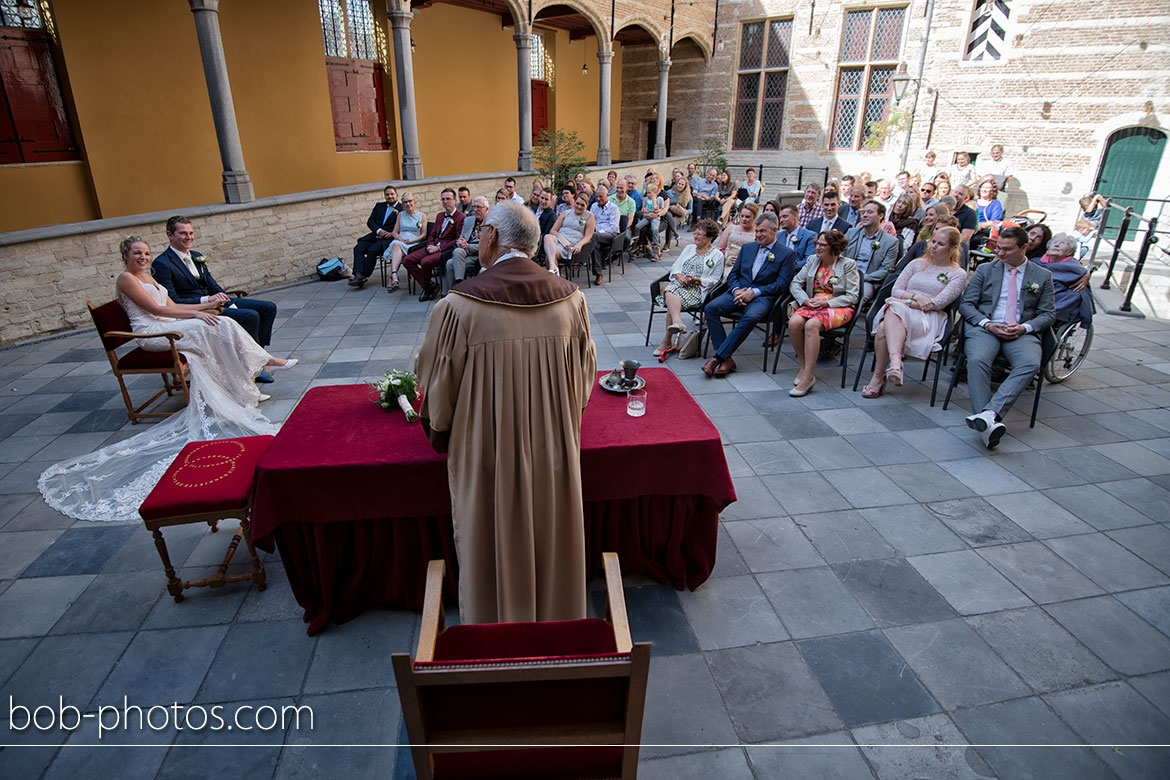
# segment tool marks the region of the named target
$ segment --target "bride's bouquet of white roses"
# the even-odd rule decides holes
[[[395,403],[402,410],[408,422],[415,422],[418,418],[418,414],[412,406],[419,400],[418,383],[418,377],[410,371],[389,370],[379,380],[367,384],[378,394],[374,402],[382,408],[389,410]]]

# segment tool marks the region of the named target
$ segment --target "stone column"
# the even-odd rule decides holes
[[[671,64],[669,57],[658,60],[658,106],[656,122],[656,142],[654,148],[654,159],[664,159],[666,155],[666,130],[668,83],[668,75]]]
[[[599,49],[597,53],[599,64],[599,138],[597,154],[597,166],[609,166],[612,162],[610,143],[611,113],[611,64],[615,53],[611,50],[603,50]]]
[[[531,62],[531,34],[518,32],[513,37],[517,50],[517,68],[519,144],[517,171],[533,171],[532,138],[532,109]]]
[[[221,159],[223,166],[222,185],[226,203],[248,202],[255,199],[252,182],[245,167],[218,19],[219,0],[188,0],[194,18],[198,41]]]
[[[390,0],[388,14],[392,28],[400,126],[402,141],[402,178],[408,180],[423,179],[423,171],[419,149],[411,46],[410,23],[413,17],[408,2],[396,2]]]

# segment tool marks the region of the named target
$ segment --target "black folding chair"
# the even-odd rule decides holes
[[[691,315],[694,324],[699,328],[700,340],[706,337],[706,326],[704,310],[706,306],[717,294],[721,294],[726,288],[725,282],[715,285],[702,299],[698,305],[691,307],[683,307],[682,313]],[[661,313],[666,313],[666,309],[657,306],[656,299],[662,292],[665,285],[670,278],[670,273],[668,272],[652,282],[650,286],[650,295],[651,303],[645,345],[649,347],[654,315]]]
[[[922,381],[926,381],[930,364],[934,362],[935,367],[930,406],[935,406],[941,367],[947,361],[947,347],[953,334],[957,305],[957,299],[945,309],[946,322],[942,333],[924,362]],[[853,391],[857,391],[867,355],[874,350],[875,338],[873,331],[874,323],[885,299],[889,297],[889,293],[883,285],[883,295],[879,294],[866,316],[865,342],[853,385]],[[871,360],[869,371],[873,371],[876,361],[876,354]]]
[[[1048,362],[1055,351],[1057,343],[1050,327],[1041,334],[1042,354],[1040,362],[1040,366],[1032,380],[1035,386],[1035,391],[1029,427],[1034,428],[1037,417],[1043,381],[1043,368]],[[953,368],[952,376],[944,399],[943,410],[947,410],[953,391],[959,380],[960,375],[965,372],[967,364],[964,341],[965,329],[968,323],[960,318],[958,333],[959,350]],[[1012,366],[1001,353],[996,359],[993,365],[1009,370]],[[983,410],[973,410],[974,413]]]

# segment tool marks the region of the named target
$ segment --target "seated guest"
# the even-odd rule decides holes
[[[883,394],[887,380],[892,380],[897,387],[903,384],[903,355],[926,360],[945,329],[947,320],[946,308],[962,294],[967,274],[959,265],[961,240],[958,230],[952,227],[936,229],[929,242],[927,256],[910,262],[900,274],[874,322],[875,358],[873,375],[861,395],[869,400]]]
[[[902,246],[909,246],[915,241],[921,226],[921,221],[914,216],[917,209],[915,197],[908,195],[899,195],[896,199],[890,213],[889,221],[895,232],[895,238],[902,238]]]
[[[362,287],[368,280],[374,268],[391,240],[390,232],[394,227],[397,216],[401,209],[396,188],[388,185],[383,192],[385,201],[375,204],[366,224],[370,232],[358,239],[353,250],[353,268],[354,276],[347,283],[352,286]]]
[[[528,201],[528,205],[534,212],[539,208],[540,196],[544,188],[543,180],[538,178],[533,182],[532,191]]]
[[[821,200],[822,215],[815,218],[809,222],[808,229],[815,236],[826,230],[836,230],[842,233],[847,233],[851,226],[849,222],[840,214],[840,199],[837,191],[830,189],[826,189],[823,194]]]
[[[756,178],[756,172],[754,168],[747,168],[744,180],[741,181],[734,198],[730,199],[724,206],[722,217],[722,224],[726,225],[732,207],[737,208],[748,202],[759,204],[763,190],[763,183]]]
[[[915,214],[921,221],[924,216],[921,211],[939,202],[935,197],[935,192],[936,188],[934,182],[928,181],[920,184],[919,191],[921,202],[920,213]]]
[[[907,171],[903,170],[897,174],[896,179],[895,196],[908,195],[915,195],[917,192],[917,187],[911,185],[911,174]]]
[[[743,205],[738,215],[737,223],[729,226],[722,231],[716,243],[716,247],[724,254],[725,271],[729,271],[734,265],[743,246],[756,240],[755,225],[758,212],[757,204],[752,203]]]
[[[634,199],[635,203],[635,211],[641,211],[643,199],[641,194],[638,190],[636,184],[636,179],[631,173],[623,177],[626,184],[626,191],[628,196]]]
[[[857,270],[862,276],[863,283],[862,296],[863,300],[870,300],[897,263],[898,245],[895,238],[881,229],[881,224],[885,215],[885,207],[875,200],[868,200],[861,207],[858,214],[858,224],[846,234],[848,245],[845,254],[856,261]]]
[[[727,220],[727,216],[731,207],[727,204],[734,200],[735,192],[735,188],[729,172],[725,170],[717,173],[717,183],[718,187],[717,194],[719,213],[724,215],[721,224],[721,228],[726,226]]]
[[[932,181],[937,174],[941,172],[942,167],[936,164],[937,155],[933,150],[928,150],[924,155],[924,163],[918,168],[917,172],[923,182]]]
[[[951,184],[948,173],[940,172],[934,179],[936,197],[940,199],[951,194]]]
[[[503,189],[498,189],[493,202],[498,203],[510,200],[507,191]]]
[[[608,191],[613,192],[615,191],[616,184],[618,180],[618,176],[617,171],[611,170],[607,172],[605,182]]]
[[[692,196],[688,180],[680,173],[674,180],[673,185],[668,193],[670,204],[665,218],[667,223],[668,237],[672,234],[677,237],[680,224],[684,224],[691,210]]]
[[[660,222],[667,212],[669,205],[669,200],[659,194],[657,182],[653,179],[648,179],[646,191],[643,196],[643,203],[642,216],[635,226],[635,234],[638,238],[640,246],[645,246],[650,260],[656,262],[661,258],[661,249],[658,237]]]
[[[798,207],[791,204],[780,206],[778,214],[780,229],[778,240],[784,245],[793,251],[795,255],[794,260],[798,270],[803,267],[807,258],[815,253],[814,243],[817,235],[809,230],[799,227]]]
[[[976,211],[967,204],[970,200],[971,192],[970,188],[964,185],[959,185],[954,187],[952,194],[956,202],[952,212],[953,216],[958,220],[963,243],[969,243],[972,235],[978,226],[978,217]]]
[[[703,219],[697,224],[693,243],[685,246],[671,269],[669,280],[656,301],[657,306],[666,308],[666,330],[663,340],[653,354],[663,363],[670,353],[679,351],[674,341],[676,335],[685,334],[688,330],[682,319],[682,310],[697,307],[708,293],[723,278],[724,256],[712,243],[719,234],[718,226],[714,221]]]
[[[867,180],[865,183],[866,200],[873,200],[878,198],[878,189],[879,183],[875,180]]]
[[[632,227],[634,220],[634,216],[637,210],[637,205],[633,197],[628,194],[626,181],[622,179],[618,179],[615,184],[614,196],[611,200],[618,208],[620,217],[625,217],[627,230]]]
[[[516,179],[510,176],[505,179],[503,188],[510,199],[523,205],[525,202],[523,197],[516,192]]]
[[[982,229],[998,225],[1004,219],[1004,209],[1002,204],[998,199],[998,189],[994,177],[989,176],[979,183],[978,194],[975,202],[977,214],[977,229]]]
[[[978,175],[975,170],[974,166],[970,165],[970,155],[965,152],[958,152],[956,155],[956,164],[950,168],[949,175],[952,186],[956,187],[962,185],[970,187],[978,180]]]
[[[1055,321],[1052,275],[1041,264],[1028,262],[1023,249],[1028,241],[1027,233],[1018,227],[1009,227],[1002,232],[997,242],[996,253],[999,262],[983,263],[974,271],[960,300],[959,311],[966,323],[964,348],[967,361],[968,388],[973,412],[966,420],[968,427],[979,432],[987,448],[995,448],[1006,431],[1002,418],[1039,370],[1042,352],[1040,335]],[[993,396],[990,389],[992,364],[1001,353],[1011,363],[1011,370]]]
[[[436,216],[430,227],[425,244],[404,257],[403,264],[409,273],[421,287],[420,301],[430,300],[437,296],[441,285],[434,284],[431,278],[433,268],[442,262],[444,253],[453,250],[460,234],[464,218],[463,214],[456,209],[456,193],[449,188],[444,188],[441,194],[442,209]]]
[[[595,217],[587,211],[587,199],[582,192],[576,196],[573,210],[561,213],[550,232],[544,239],[544,249],[550,273],[559,273],[559,260],[569,260],[583,249],[592,239],[595,229]]]
[[[580,183],[578,191],[578,194],[583,194],[587,198],[587,202],[591,205],[595,196],[595,187],[588,177],[585,177]]]
[[[842,206],[843,210],[847,209],[845,216],[846,221],[852,226],[856,226],[859,219],[859,213],[864,200],[862,189],[860,186],[854,186],[848,197],[847,206]]]
[[[452,256],[447,262],[442,287],[442,294],[446,295],[456,283],[466,278],[468,272],[479,264],[478,252],[481,228],[488,211],[487,199],[479,195],[473,201],[472,215],[464,219]],[[546,209],[547,213],[551,215],[551,210]]]
[[[893,183],[889,180],[884,178],[879,180],[878,179],[875,199],[883,205],[888,213],[896,200],[896,196],[893,190]]]
[[[896,267],[899,274],[910,261],[926,255],[928,243],[935,232],[943,227],[958,227],[958,223],[950,213],[949,209],[944,203],[936,203],[924,211],[923,226],[918,235],[918,240],[914,242],[904,254]],[[968,250],[966,245],[960,245],[960,264],[965,270],[967,266]]]
[[[780,202],[777,200],[769,200],[763,204],[763,213],[771,213],[779,216],[780,206]]]
[[[1031,226],[1027,230],[1027,237],[1028,239],[1024,248],[1026,256],[1030,259],[1036,259],[1045,255],[1047,251],[1047,247],[1053,235],[1051,230],[1045,223],[1039,223]]]
[[[855,221],[855,215],[850,205],[850,200],[852,193],[855,189],[855,177],[851,175],[842,175],[840,182],[840,186],[836,188],[838,193],[840,202],[839,215],[852,225]]]
[[[469,188],[465,186],[460,186],[457,191],[457,200],[458,198],[457,208],[463,213],[465,217],[471,216],[473,212],[472,197]]]
[[[593,239],[595,250],[592,254],[591,269],[595,277],[593,283],[597,285],[602,285],[602,258],[608,258],[610,250],[619,231],[620,213],[619,207],[608,199],[608,187],[603,183],[596,186],[594,202],[589,208],[589,212],[593,216],[595,224]]]
[[[848,245],[845,236],[837,231],[825,231],[815,238],[815,253],[790,282],[789,289],[798,307],[788,320],[788,333],[801,366],[789,396],[800,397],[808,394],[816,382],[815,366],[820,350],[821,333],[848,323],[852,319],[860,290],[860,276],[855,261],[842,255]]]
[[[1087,289],[1088,276],[1089,272],[1077,262],[1074,256],[1076,240],[1066,234],[1057,234],[1049,241],[1047,254],[1031,261],[1039,263],[1053,275],[1055,315],[1057,322],[1079,322],[1083,328],[1087,328],[1092,324],[1093,304],[1091,293]]]
[[[821,186],[815,183],[810,183],[805,187],[804,198],[797,206],[798,222],[800,228],[807,229],[812,220],[824,216],[824,210],[819,200],[821,196]]]
[[[566,211],[572,211],[576,195],[576,186],[568,184],[561,188],[560,195],[560,201],[556,209],[556,215],[559,216]]]
[[[150,270],[175,304],[215,304],[223,307],[219,315],[237,322],[260,347],[267,347],[271,342],[271,333],[277,310],[277,305],[269,301],[243,297],[231,298],[213,277],[205,256],[191,249],[195,233],[190,219],[177,215],[167,219],[166,233],[170,246],[154,260]],[[266,371],[261,371],[255,381],[268,383],[274,380]]]
[[[709,168],[704,179],[696,175],[695,180],[691,185],[692,203],[692,215],[691,220],[693,226],[698,220],[713,217],[718,205],[718,184],[716,180],[717,172],[715,168]]]
[[[401,200],[404,210],[399,216],[394,230],[390,231],[391,242],[382,256],[390,260],[391,267],[387,291],[392,293],[399,288],[398,273],[405,255],[409,253],[422,241],[427,228],[426,216],[418,209],[413,194],[403,192]]]
[[[777,298],[783,295],[795,273],[795,254],[777,239],[778,224],[775,215],[761,214],[755,224],[756,241],[743,246],[727,280],[728,288],[726,292],[713,300],[704,309],[715,355],[701,368],[706,376],[725,376],[737,369],[731,355],[753,330],[756,324],[768,315]],[[741,316],[729,335],[726,331],[721,318],[734,312]]]
[[[532,256],[533,261],[543,265],[547,265],[547,261],[544,255],[544,237],[548,235],[556,221],[558,215],[555,208],[555,192],[550,189],[544,189],[541,194],[540,206],[535,214],[540,231],[539,241],[536,251]]]

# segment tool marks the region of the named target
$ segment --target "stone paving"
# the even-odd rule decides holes
[[[998,451],[988,453],[963,423],[965,392],[948,412],[929,405],[929,386],[914,380],[874,402],[839,387],[840,368],[823,364],[815,391],[800,400],[786,395],[795,371],[790,350],[774,376],[759,371],[759,338],[744,346],[739,372],[723,380],[703,378],[698,360],[668,362],[719,428],[739,498],[723,515],[715,575],[693,594],[630,576],[625,591],[635,638],[654,643],[640,776],[647,778],[1162,778],[1170,776],[1170,754],[1156,748],[1074,747],[1170,743],[1170,324],[1099,317],[1090,361],[1065,384],[1045,387],[1036,428],[1016,409]],[[247,582],[172,602],[149,534],[139,525],[98,525],[70,520],[46,508],[35,491],[36,477],[47,465],[133,433],[94,333],[86,332],[0,351],[0,699],[26,705],[67,703],[85,710],[120,703],[303,704],[314,708],[315,729],[262,732],[131,731],[104,735],[101,743],[150,745],[131,750],[68,747],[98,742],[92,719],[75,731],[13,731],[4,707],[1,743],[42,746],[0,749],[0,777],[204,778],[224,772],[246,777],[413,777],[406,749],[313,747],[404,743],[389,653],[414,649],[418,615],[379,608],[308,638],[277,556],[266,557],[269,589],[259,593]],[[270,387],[267,415],[283,420],[309,386],[353,382],[412,362],[430,306],[374,286],[356,292],[339,283],[305,283],[264,295],[281,306],[273,352],[302,359]],[[639,261],[602,288],[587,290],[600,367],[627,357],[653,361],[644,345],[649,282],[667,267]],[[188,570],[210,571],[221,553],[224,536],[191,526],[167,532],[172,558]],[[1065,748],[975,747],[971,745],[1069,745]]]

